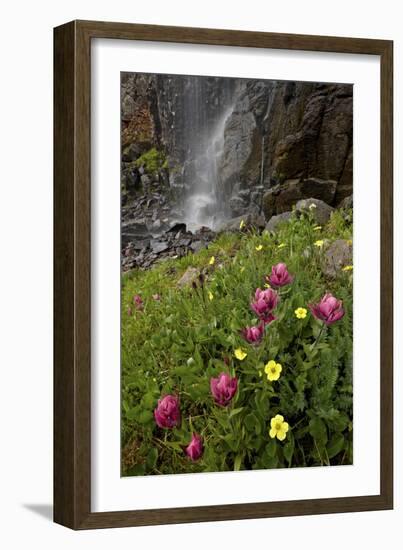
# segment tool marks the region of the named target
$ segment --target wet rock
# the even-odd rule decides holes
[[[132,220],[126,221],[122,223],[122,233],[127,234],[131,234],[135,236],[140,236],[148,234],[148,228],[146,224],[144,219],[140,219],[138,220]]]
[[[246,201],[242,198],[240,196],[231,197],[229,201],[229,205],[233,216],[238,216],[242,214],[246,211],[248,205]]]
[[[149,186],[152,182],[152,180],[150,176],[146,174],[142,174],[140,179],[143,186]]]
[[[130,163],[136,160],[141,154],[141,147],[136,143],[131,143],[130,145],[125,148],[124,149],[122,153],[122,161]]]
[[[185,233],[187,228],[185,223],[175,223],[174,225],[167,230],[167,234],[174,234],[181,233]]]
[[[159,254],[169,249],[169,244],[166,242],[158,240],[151,240],[150,243],[150,247],[153,253],[155,254]]]
[[[191,266],[187,268],[187,269],[177,283],[177,285],[181,288],[188,286],[189,286],[198,279],[199,274],[199,270]]]
[[[243,222],[243,229],[253,229],[264,230],[266,221],[262,215],[250,214],[245,215],[236,217],[223,223],[219,226],[218,231],[225,232],[240,231],[241,222]]]
[[[323,272],[328,278],[334,278],[342,269],[344,267],[352,264],[352,251],[353,253],[352,245],[345,240],[339,239],[330,244],[330,246],[324,251]]]
[[[154,231],[157,231],[161,229],[162,225],[162,224],[161,220],[157,219],[153,221],[152,226],[151,226]]]
[[[296,205],[296,212],[310,212],[313,216],[316,222],[321,225],[325,224],[329,220],[332,213],[334,209],[322,201],[314,198],[311,198],[298,201]]]
[[[278,228],[279,225],[290,220],[292,216],[292,212],[285,212],[271,217],[265,228],[267,231],[271,232],[275,232]]]

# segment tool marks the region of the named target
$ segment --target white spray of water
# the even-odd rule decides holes
[[[233,107],[231,105],[222,115],[205,141],[205,150],[196,157],[193,162],[194,170],[193,176],[194,180],[187,198],[184,205],[185,218],[188,228],[192,231],[204,226],[214,229],[220,225],[226,215],[223,194],[223,187],[220,178],[222,159],[224,148],[224,139],[225,125],[228,118],[232,111]]]

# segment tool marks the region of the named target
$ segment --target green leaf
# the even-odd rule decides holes
[[[234,464],[234,471],[239,471],[241,467],[243,456],[244,455],[239,454],[235,457]]]
[[[258,419],[254,413],[250,413],[245,417],[243,421],[245,426],[246,426],[247,430],[251,432],[255,430],[258,435],[261,431],[261,428],[260,423]]]
[[[284,456],[290,467],[291,465],[292,459],[294,451],[294,439],[292,436],[289,441],[284,445],[283,450]]]
[[[128,469],[125,475],[130,476],[140,475],[144,475],[145,471],[145,465],[143,464],[138,464],[132,467],[133,468]]]
[[[276,440],[274,437],[266,446],[265,451],[266,455],[267,455],[270,457],[274,457],[276,453],[277,445]]]
[[[156,406],[157,400],[153,393],[151,392],[149,392],[144,395],[141,401],[141,403],[144,407],[148,408],[152,408]]]
[[[153,414],[151,411],[147,410],[143,410],[143,411],[139,413],[137,417],[137,421],[141,424],[146,424],[152,420],[153,418]]]
[[[155,467],[158,457],[158,449],[154,447],[150,449],[147,455],[147,458],[146,462],[147,466],[149,469],[153,469]]]
[[[334,457],[343,449],[345,441],[344,436],[341,434],[335,434],[331,439],[328,444],[326,448],[329,459]]]
[[[244,407],[240,407],[238,408],[232,409],[229,414],[229,418],[232,418],[241,412],[242,412],[243,408]]]
[[[327,441],[327,431],[325,423],[319,417],[315,417],[310,420],[309,425],[309,431],[311,435],[316,441],[317,443],[322,445],[326,445]]]

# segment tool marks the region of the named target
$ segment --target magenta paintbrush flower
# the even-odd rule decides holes
[[[234,396],[237,390],[238,382],[237,377],[231,377],[226,373],[222,372],[217,378],[210,378],[210,389],[216,403],[222,406],[227,406],[230,402]]]
[[[308,306],[311,312],[318,320],[323,321],[326,325],[330,325],[341,319],[345,314],[344,310],[342,306],[342,301],[337,299],[330,293],[326,293],[318,304],[313,304]]]
[[[192,437],[190,444],[186,447],[185,452],[188,457],[193,461],[196,461],[202,456],[203,452],[203,441],[201,436],[193,432]]]
[[[144,306],[143,301],[140,295],[136,294],[138,295],[134,295],[133,300],[133,302],[135,306],[138,310],[143,310]]]
[[[272,267],[272,270],[270,275],[266,277],[266,280],[271,286],[279,288],[289,284],[293,282],[293,278],[288,272],[286,264],[282,263],[278,263],[278,264]]]
[[[262,321],[259,325],[250,327],[246,327],[241,330],[241,334],[248,343],[254,345],[258,345],[261,341],[263,337],[265,329],[265,323]]]
[[[277,305],[278,301],[278,296],[277,292],[270,288],[270,289],[261,290],[260,288],[257,288],[255,292],[255,299],[251,302],[250,307],[263,322],[268,323],[276,319],[272,312]]]
[[[176,426],[180,423],[181,417],[178,398],[172,395],[167,395],[159,400],[156,408],[154,411],[154,417],[157,424],[160,428],[172,428]]]

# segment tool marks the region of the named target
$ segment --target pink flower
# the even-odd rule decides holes
[[[203,452],[203,441],[201,436],[193,432],[192,437],[190,444],[186,447],[185,452],[188,457],[193,461],[196,461],[202,456]]]
[[[319,320],[323,321],[326,325],[330,325],[341,319],[345,314],[344,310],[342,306],[342,301],[337,299],[330,293],[326,293],[318,304],[309,305],[309,308],[312,314]]]
[[[278,264],[272,267],[271,275],[267,276],[266,280],[271,286],[276,287],[281,287],[291,283],[293,281],[293,277],[288,272],[286,264],[282,263],[278,263]]]
[[[138,310],[143,310],[144,306],[143,301],[140,295],[136,294],[138,295],[134,295],[133,300],[133,302],[135,306]]]
[[[154,417],[157,424],[160,428],[172,428],[176,426],[180,423],[181,417],[179,405],[179,401],[177,397],[171,395],[167,395],[159,400],[156,408],[154,411]]]
[[[258,326],[246,327],[240,331],[247,342],[253,345],[256,345],[260,343],[263,337],[265,328],[265,323],[261,322]]]
[[[270,288],[270,289],[261,290],[260,288],[257,288],[255,294],[255,299],[250,305],[251,308],[262,321],[269,323],[275,319],[275,317],[272,313],[273,309],[277,306],[278,301],[278,297],[277,292]]]
[[[217,378],[210,378],[210,389],[216,403],[222,406],[227,406],[230,402],[237,391],[238,381],[236,377],[231,378],[227,373],[222,372]]]

